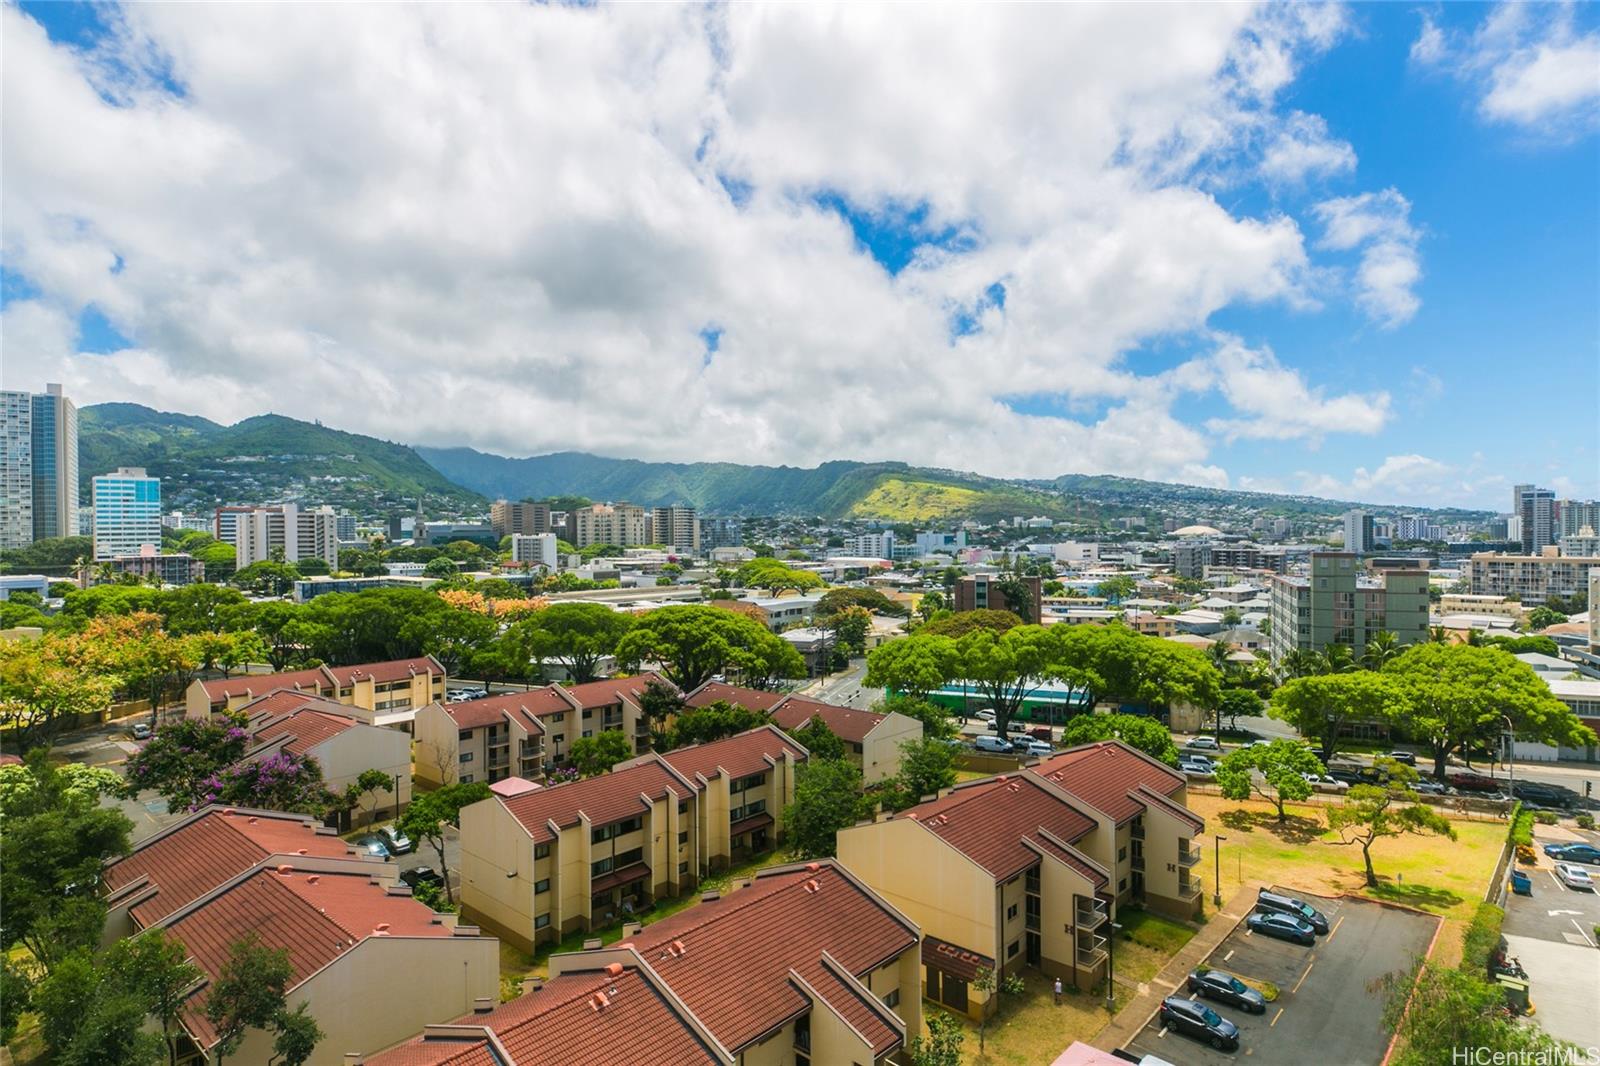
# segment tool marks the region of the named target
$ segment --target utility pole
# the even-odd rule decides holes
[[[1109,1013],[1114,1013],[1114,967],[1115,945],[1118,933],[1123,927],[1114,921],[1110,925],[1107,984],[1106,999],[1106,1008]]]
[[[1214,889],[1213,902],[1215,907],[1220,909],[1222,902],[1222,898],[1220,890],[1220,844],[1226,837],[1219,834],[1214,836]]]

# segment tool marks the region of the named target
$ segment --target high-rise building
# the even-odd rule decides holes
[[[64,396],[61,384],[47,384],[45,393],[32,395],[32,447],[33,535],[35,540],[76,535],[79,497],[78,476],[78,411],[72,401]]]
[[[1018,577],[1002,574],[986,574],[959,578],[953,590],[954,610],[958,612],[982,609],[1008,610],[1022,617],[1025,623],[1038,624],[1042,616],[1042,579],[1036,575]],[[1011,603],[1000,586],[1006,581],[1019,581],[1028,594],[1028,604]]]
[[[1557,507],[1559,514],[1559,537],[1578,535],[1585,526],[1600,532],[1600,501],[1565,499],[1558,502]]]
[[[1513,490],[1513,514],[1521,518],[1521,538],[1524,554],[1537,555],[1547,546],[1556,544],[1554,520],[1555,500],[1553,491],[1528,484],[1516,485]]]
[[[96,476],[92,480],[92,502],[94,509],[94,559],[103,561],[118,557],[139,555],[146,546],[161,547],[161,496],[159,479],[148,476],[145,469],[123,467],[112,473]]]
[[[268,561],[280,552],[283,562],[293,563],[312,558],[322,559],[332,569],[337,569],[339,544],[337,516],[331,507],[303,509],[293,503],[280,505],[219,507],[215,513],[215,535],[218,540],[235,546],[236,567],[242,569],[257,562]]]
[[[1372,551],[1375,546],[1375,532],[1373,515],[1357,508],[1344,513],[1344,551],[1358,554],[1364,554]]]
[[[0,549],[20,548],[29,545],[33,538],[32,403],[29,392],[3,391],[0,395]]]
[[[1320,651],[1331,644],[1345,644],[1359,658],[1368,640],[1381,630],[1393,632],[1401,645],[1423,642],[1429,637],[1429,571],[1422,566],[1364,571],[1355,552],[1316,552],[1311,555],[1310,577],[1275,576],[1271,593],[1269,646],[1275,662],[1294,650]]]
[[[842,555],[893,560],[896,538],[892,530],[880,530],[843,538],[844,543]]]
[[[340,542],[353,542],[357,540],[357,517],[353,514],[339,512],[336,516],[336,533]]]
[[[538,534],[511,534],[512,562],[519,565],[534,566],[542,566],[550,570],[558,569],[558,553],[557,538],[555,534],[547,532]]]
[[[699,525],[700,545],[702,550],[709,552],[718,548],[737,548],[743,546],[742,520],[737,517],[700,518]]]
[[[1472,595],[1511,596],[1529,608],[1545,603],[1552,597],[1569,598],[1587,588],[1591,571],[1600,568],[1600,557],[1563,556],[1553,546],[1537,556],[1477,552],[1470,557],[1469,570]]]
[[[574,547],[581,548],[597,544],[623,547],[638,546],[650,543],[648,534],[649,516],[643,507],[625,503],[611,504],[594,504],[569,511],[567,519],[567,538]]]
[[[551,532],[551,510],[548,504],[523,501],[496,500],[491,506],[491,527],[498,536],[525,534],[538,534]]]
[[[653,508],[651,515],[650,540],[692,554],[699,554],[701,538],[696,510],[692,507],[677,505]]]

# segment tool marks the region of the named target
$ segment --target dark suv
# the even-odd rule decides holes
[[[1233,1005],[1252,1013],[1261,1014],[1266,1011],[1266,1001],[1260,992],[1246,985],[1234,975],[1219,970],[1211,969],[1204,972],[1194,971],[1187,977],[1187,990],[1218,1002]]]
[[[1161,1024],[1170,1030],[1205,1041],[1218,1050],[1236,1050],[1239,1045],[1239,1029],[1234,1023],[1222,1017],[1209,1007],[1197,1001],[1177,996],[1170,996],[1163,1001],[1159,1013]]]
[[[1272,893],[1262,888],[1259,892],[1255,910],[1259,912],[1285,914],[1298,919],[1310,925],[1317,934],[1326,935],[1331,927],[1325,915],[1300,899]]]

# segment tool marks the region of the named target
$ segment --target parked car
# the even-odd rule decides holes
[[[403,871],[399,874],[399,880],[410,887],[415,891],[420,884],[425,883],[443,887],[443,880],[440,874],[432,868],[427,866],[420,866],[409,870]]]
[[[1316,790],[1321,791],[1343,792],[1349,789],[1350,783],[1325,774],[1321,775],[1306,773],[1304,777]]]
[[[1216,738],[1209,736],[1197,736],[1184,743],[1184,749],[1213,752],[1221,752],[1221,747]]]
[[[1190,972],[1187,981],[1187,990],[1216,1001],[1238,1007],[1252,1013],[1260,1014],[1266,1011],[1266,1000],[1260,992],[1246,985],[1238,977],[1220,970],[1210,969],[1203,972]]]
[[[1216,1050],[1235,1050],[1239,1044],[1239,1031],[1237,1026],[1197,1000],[1171,996],[1163,1000],[1159,1013],[1161,1024],[1170,1030],[1208,1042]]]
[[[1052,743],[1054,738],[1052,729],[1048,726],[1030,727],[1027,731],[1027,735],[1031,737],[1048,743]]]
[[[1413,785],[1413,790],[1421,794],[1442,796],[1452,794],[1454,790],[1446,785],[1430,778],[1417,780]]]
[[[1417,759],[1415,753],[1397,750],[1389,752],[1387,757],[1399,763],[1412,767],[1417,767]]]
[[[1600,847],[1585,843],[1567,843],[1563,844],[1547,844],[1543,850],[1547,856],[1562,862],[1600,865]]]
[[[1187,775],[1200,776],[1212,776],[1215,772],[1215,765],[1212,760],[1202,755],[1180,755],[1179,770]]]
[[[1457,771],[1447,774],[1447,781],[1453,786],[1464,791],[1479,792],[1493,792],[1499,789],[1500,783],[1492,777],[1469,771]]]
[[[1576,798],[1564,790],[1556,787],[1535,782],[1518,781],[1512,785],[1511,792],[1514,797],[1528,803],[1534,803],[1550,807],[1566,807]]]
[[[1330,927],[1328,920],[1319,910],[1300,899],[1274,893],[1262,889],[1258,891],[1256,911],[1286,914],[1310,925],[1317,934],[1326,934]]]
[[[1015,753],[1027,756],[1047,757],[1055,753],[1052,744],[1026,736],[1020,736],[1013,739],[1012,748]]]
[[[1316,935],[1311,925],[1303,920],[1282,913],[1255,911],[1247,919],[1248,927],[1255,932],[1270,937],[1292,941],[1308,946],[1315,944]]]
[[[1593,892],[1595,888],[1595,884],[1588,871],[1583,867],[1575,863],[1563,862],[1555,863],[1554,872],[1558,879],[1569,888]]]
[[[391,858],[386,842],[380,836],[368,834],[358,838],[353,842],[356,846],[370,856],[385,859]]]
[[[994,722],[996,719],[996,712],[990,708],[980,708],[973,716],[987,722]]]
[[[973,742],[973,748],[980,752],[1002,754],[1012,754],[1012,746],[1006,739],[996,736],[983,735],[975,738]]]
[[[152,730],[149,724],[140,722],[132,726],[131,733],[134,740],[138,741],[142,741],[150,739],[152,735]]]
[[[414,850],[414,844],[394,823],[380,828],[377,833],[391,854],[398,855],[407,854]]]

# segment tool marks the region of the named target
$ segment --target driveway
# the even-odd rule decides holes
[[[1600,951],[1595,946],[1593,930],[1600,921],[1600,896],[1591,891],[1573,891],[1554,877],[1552,860],[1543,854],[1542,846],[1555,838],[1539,836],[1544,827],[1536,827],[1535,842],[1539,855],[1538,867],[1528,871],[1533,881],[1533,896],[1508,895],[1502,931],[1510,954],[1519,958],[1529,975],[1531,998],[1536,1008],[1533,1020],[1552,1035],[1588,1047],[1595,1043],[1595,1005],[1600,1002]],[[1591,876],[1600,877],[1600,866],[1589,866]]]
[[[1263,1063],[1315,1062],[1335,1066],[1378,1063],[1383,1057],[1390,1038],[1382,1023],[1384,994],[1367,990],[1373,979],[1407,970],[1415,957],[1426,952],[1440,921],[1434,917],[1346,898],[1327,900],[1284,889],[1274,889],[1304,898],[1326,914],[1333,928],[1311,948],[1252,934],[1242,922],[1214,951],[1205,964],[1253,982],[1271,982],[1281,993],[1262,1015],[1249,1015],[1229,1006],[1211,1005],[1240,1028],[1240,1050],[1228,1054],[1162,1028],[1157,1014],[1126,1050],[1184,1064],[1234,1062],[1245,1059]]]

